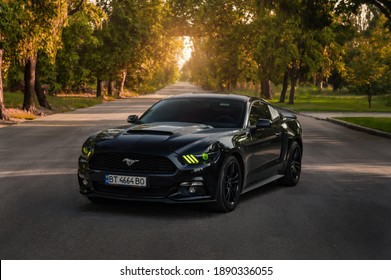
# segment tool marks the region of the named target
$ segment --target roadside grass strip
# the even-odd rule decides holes
[[[48,102],[51,106],[55,113],[59,113],[76,110],[76,109],[88,107],[100,104],[104,101],[100,98],[92,97],[91,98],[79,97],[60,97],[47,95],[46,97]],[[23,104],[23,94],[20,92],[12,93],[8,92],[4,92],[4,99],[6,108],[22,108]],[[35,103],[37,107],[39,104],[35,96]],[[19,117],[23,118],[22,116]]]
[[[341,120],[350,123],[357,125],[386,132],[391,133],[391,118],[383,117],[336,117],[335,119]]]
[[[289,90],[287,93],[285,103],[279,103],[279,90],[275,89],[273,99],[269,101],[277,106],[298,112],[302,111],[325,112],[391,112],[391,94],[388,94],[373,96],[372,101],[372,109],[368,105],[367,96],[362,94],[354,94],[347,92],[333,92],[332,90],[326,89],[321,92],[319,90],[309,87],[299,87],[296,92],[294,104],[288,104],[289,94]],[[260,92],[238,90],[232,93],[254,96],[260,96]]]

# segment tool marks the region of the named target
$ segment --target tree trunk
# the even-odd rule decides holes
[[[290,76],[291,80],[291,85],[289,99],[289,104],[294,104],[295,86],[296,88],[297,80],[297,76],[295,72],[295,70],[291,70]]]
[[[216,79],[216,83],[217,91],[219,92],[223,92],[224,90],[223,82],[221,76],[221,74],[218,74]],[[209,84],[208,86],[210,86]]]
[[[288,84],[289,74],[287,70],[286,70],[284,74],[283,80],[282,89],[280,96],[279,103],[283,103],[285,102],[286,94],[288,86]]]
[[[52,108],[48,102],[44,93],[43,92],[43,91],[39,77],[39,73],[38,58],[38,53],[37,55],[36,60],[35,87],[35,92],[37,96],[40,106],[46,108],[50,110],[52,110]]]
[[[24,77],[25,82],[24,95],[23,110],[30,112],[35,113],[37,112],[35,107],[34,100],[33,96],[35,88],[35,78],[36,72],[35,74],[36,66],[36,55],[32,55],[34,56],[27,58],[25,66]]]
[[[2,72],[2,65],[3,49],[0,49],[0,119],[1,119],[5,120],[9,118],[8,117],[5,112],[4,100],[3,89]]]
[[[127,75],[127,71],[125,69],[122,73],[122,76],[120,86],[119,93],[122,94],[124,93],[124,87]]]
[[[272,99],[271,83],[270,80],[266,79],[263,79],[261,82],[261,97],[262,97],[269,100]]]
[[[103,94],[103,82],[99,77],[97,80],[97,86],[96,97],[101,97]]]
[[[113,96],[115,91],[115,89],[114,84],[115,86],[115,81],[113,80],[109,80],[108,83],[108,96]]]
[[[372,85],[369,85],[368,96],[368,101],[369,109],[371,109],[372,94]]]
[[[320,91],[324,90],[323,89],[323,73],[320,73],[320,72],[316,74],[315,79],[315,85],[319,90]]]

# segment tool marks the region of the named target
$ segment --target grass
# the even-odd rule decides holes
[[[100,98],[94,98],[72,97],[67,97],[47,96],[47,100],[53,109],[53,111],[57,113],[75,110],[76,109],[88,107],[102,103],[104,101]],[[6,108],[17,108],[21,109],[23,105],[23,94],[20,92],[14,93],[4,92],[4,100]],[[37,100],[34,101],[37,106],[39,104]]]
[[[100,104],[103,102],[103,98],[89,98],[69,97],[65,97],[47,96],[47,99],[49,103],[52,107],[55,112],[63,112],[70,111],[81,108],[84,108]]]
[[[391,133],[391,118],[383,117],[338,117],[336,119],[348,122],[354,124],[366,127],[383,131],[390,133]]]
[[[316,87],[300,87],[296,89],[295,98],[295,104],[292,105],[285,103],[278,103],[279,99],[279,95],[275,94],[273,99],[269,101],[278,106],[293,110],[297,112],[304,111],[340,112],[391,112],[391,94],[377,96],[373,96],[372,103],[372,109],[368,108],[367,95],[357,95],[342,91],[343,92],[334,92],[330,89],[326,89],[321,92],[320,93]],[[243,94],[253,96],[259,96],[259,94],[253,91],[235,91],[235,93]],[[287,92],[286,103],[289,98],[289,92]],[[280,92],[277,88],[274,92]]]

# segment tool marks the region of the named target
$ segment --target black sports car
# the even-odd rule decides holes
[[[301,126],[295,115],[277,109],[263,100],[251,97],[223,94],[184,94],[162,100],[153,105],[140,117],[132,115],[127,118],[130,125],[102,131],[88,138],[82,148],[82,154],[79,159],[78,177],[80,186],[80,192],[94,202],[104,199],[141,200],[181,203],[190,202],[208,202],[218,211],[232,211],[237,205],[241,194],[276,180],[282,185],[293,186],[298,183],[301,171],[301,162],[303,147]]]

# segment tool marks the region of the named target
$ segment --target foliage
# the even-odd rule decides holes
[[[388,0],[345,0],[343,1],[338,1],[337,4],[338,11],[341,13],[346,14],[352,13],[357,15],[361,13],[361,8],[366,5],[369,5],[374,7],[382,13],[388,20],[388,24],[391,23],[391,2]]]
[[[87,87],[92,78],[92,74],[85,62],[86,61],[85,57],[88,56],[88,49],[92,49],[99,44],[98,40],[94,35],[94,30],[88,17],[81,13],[77,13],[69,19],[68,25],[63,29],[62,40],[63,44],[61,49],[57,53],[55,68],[55,83],[59,84],[61,90],[66,92],[71,91],[81,91],[82,89]]]
[[[380,17],[373,21],[373,25],[364,32],[359,33],[356,37],[347,47],[348,49],[347,61],[348,70],[347,81],[353,91],[364,93],[378,94],[389,91],[391,84],[391,35],[390,30],[384,29],[385,17]]]
[[[192,24],[194,51],[188,65],[192,73],[192,81],[196,81],[204,86],[220,90],[229,90],[235,87],[239,79],[251,79],[255,72],[249,68],[257,67],[253,64],[251,48],[252,44],[251,39],[252,31],[249,27],[249,23],[252,19],[248,9],[252,7],[248,1],[242,1],[224,0],[222,1],[213,1],[203,2],[202,6],[194,3],[187,2],[188,10],[193,14],[186,20]]]
[[[215,0],[207,1],[185,0],[66,0],[14,0],[6,1],[0,2],[0,41],[4,50],[4,72],[10,85],[15,85],[21,76],[21,65],[31,65],[38,54],[37,70],[42,83],[48,85],[52,92],[61,91],[65,92],[86,91],[95,83],[100,87],[104,80],[110,90],[115,83],[139,92],[149,92],[177,80],[179,73],[177,61],[182,47],[182,36],[191,36],[194,49],[191,58],[184,67],[190,80],[206,87],[221,91],[229,91],[243,85],[255,88],[267,98],[271,98],[271,82],[277,85],[290,83],[289,103],[295,103],[295,90],[298,85],[315,84],[320,92],[329,81],[336,90],[346,86],[357,92],[368,93],[368,102],[372,101],[372,94],[386,93],[391,86],[391,38],[388,28],[391,10],[388,1],[379,0],[348,1],[304,0]]]
[[[146,1],[127,0],[125,1],[98,1],[98,5],[107,12],[108,17],[101,30],[96,30],[92,35],[96,37],[97,43],[92,46],[84,46],[85,50],[84,60],[86,66],[96,78],[107,80],[117,80],[126,72],[128,76],[128,85],[133,89],[137,90],[142,86],[148,84],[166,84],[172,82],[177,78],[178,69],[175,69],[177,52],[181,47],[176,37],[167,36],[164,27],[164,21],[167,13],[165,1],[160,0]]]

